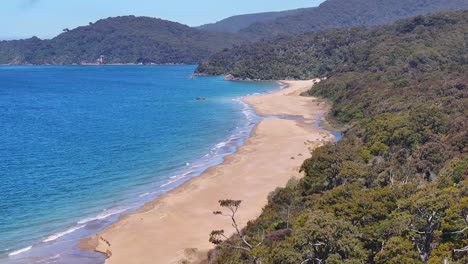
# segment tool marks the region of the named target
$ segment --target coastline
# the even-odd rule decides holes
[[[82,240],[78,246],[82,249],[95,251],[105,254],[108,258],[106,263],[154,263],[156,258],[158,263],[179,263],[184,260],[193,263],[205,258],[207,251],[213,247],[208,241],[208,234],[215,229],[225,229],[227,234],[233,233],[228,220],[213,216],[212,211],[219,209],[217,201],[221,199],[235,199],[244,200],[239,215],[239,221],[242,226],[259,215],[266,204],[268,194],[276,188],[283,186],[293,177],[301,177],[298,171],[304,159],[309,157],[310,150],[331,141],[333,136],[319,128],[310,125],[321,121],[316,119],[328,110],[326,103],[313,97],[300,97],[300,93],[310,88],[317,80],[311,81],[281,81],[287,86],[275,92],[246,97],[242,100],[253,108],[262,118],[245,142],[234,154],[226,156],[223,163],[210,168],[199,176],[193,178],[176,188],[146,204],[134,213],[124,215],[116,222],[94,236]]]

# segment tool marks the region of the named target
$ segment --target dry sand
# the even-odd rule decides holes
[[[314,121],[317,114],[322,114],[327,110],[326,105],[313,98],[297,96],[300,92],[308,89],[313,85],[313,81],[290,81],[285,83],[290,86],[275,93],[245,98],[245,102],[251,105],[259,115],[290,115],[303,116],[305,120],[289,120],[277,118],[266,118],[261,120],[243,146],[235,153],[225,158],[225,162],[209,169],[201,175],[147,204],[132,214],[123,216],[120,220],[93,237],[84,240],[80,243],[81,247],[103,252],[110,256],[105,263],[112,264],[153,264],[184,263],[195,263],[206,256],[207,251],[213,247],[208,241],[211,230],[225,229],[228,235],[233,232],[229,219],[213,215],[212,211],[220,209],[217,202],[221,199],[234,199],[243,201],[238,213],[239,221],[242,226],[259,215],[267,202],[267,195],[279,186],[284,186],[291,177],[300,177],[298,170],[304,159],[310,156],[310,149],[332,139],[331,135],[309,125]]]
[[[309,121],[315,121],[317,114],[323,113],[326,108],[326,104],[321,100],[311,97],[300,96],[301,93],[310,89],[314,84],[320,80],[312,80],[310,81],[282,81],[287,87],[276,92],[269,94],[248,97],[244,98],[244,102],[245,102],[252,106],[257,114],[264,116],[274,115],[278,116],[282,115],[297,116],[302,116]]]

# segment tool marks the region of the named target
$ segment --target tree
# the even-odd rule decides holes
[[[432,249],[436,247],[440,242],[443,234],[441,226],[442,221],[446,216],[446,212],[456,201],[459,195],[458,189],[454,188],[448,188],[441,190],[437,188],[435,184],[432,184],[423,190],[418,192],[410,197],[403,203],[404,209],[409,210],[413,217],[409,227],[411,234],[412,240],[419,254],[420,259],[424,263],[428,262]]]
[[[232,238],[228,238],[225,234],[225,230],[214,230],[211,232],[209,241],[217,246],[230,248],[242,250],[251,253],[255,249],[261,246],[265,239],[264,230],[259,241],[250,240],[243,232],[240,228],[236,220],[236,214],[240,206],[242,201],[238,200],[220,200],[219,203],[221,207],[227,209],[227,213],[220,211],[216,211],[212,212],[216,215],[219,215],[227,217],[232,221],[232,225],[235,230],[236,234],[240,240],[240,244]],[[254,264],[260,264],[261,260],[256,256],[252,256],[252,260]]]
[[[344,220],[338,219],[332,214],[319,211],[315,211],[305,216],[308,218],[303,225],[294,231],[295,243],[296,247],[303,253],[303,264],[344,263],[354,261],[365,261],[367,257],[367,253],[363,247],[363,245],[359,240],[359,231],[349,222]]]
[[[376,264],[383,263],[389,264],[410,263],[417,263],[416,260],[418,257],[418,253],[414,249],[412,243],[408,240],[402,237],[391,237],[379,253],[375,256],[374,260]]]

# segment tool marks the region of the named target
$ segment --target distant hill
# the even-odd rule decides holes
[[[269,37],[273,35],[297,33],[322,30],[322,29],[346,27],[357,26],[370,26],[388,24],[400,19],[421,15],[444,11],[450,11],[468,8],[468,0],[354,0],[327,0],[318,7],[309,9],[292,16],[281,17],[271,21],[259,22],[239,31],[251,36],[256,36]]]
[[[468,9],[468,0],[328,0],[317,7],[274,13],[264,13],[233,17],[211,25],[202,26],[203,30],[174,22],[148,17],[125,16],[104,19],[72,30],[65,29],[61,35],[49,40],[42,40],[36,37],[24,40],[0,41],[0,64],[68,64],[95,63],[102,55],[104,64],[115,63],[193,64],[200,62],[213,54],[237,45],[262,39],[271,39],[278,35],[317,31],[325,29],[358,26],[370,26],[390,23],[398,19],[435,12],[459,9]],[[240,28],[253,22],[254,23],[236,32]]]
[[[450,34],[442,35],[443,30],[436,27],[437,22],[443,25],[445,30],[451,26],[450,15],[456,13],[435,16],[431,20],[425,21],[419,16],[414,18],[415,22],[411,24],[405,20],[392,26],[378,26],[370,29],[363,27],[324,30],[319,32],[310,32],[289,36],[279,36],[273,39],[267,39],[252,43],[241,45],[231,49],[226,49],[213,55],[206,61],[199,64],[196,73],[210,75],[222,75],[229,74],[236,78],[243,79],[279,80],[290,79],[310,79],[328,74],[331,70],[337,68],[348,70],[349,65],[362,66],[366,58],[379,67],[384,67],[391,62],[394,55],[386,53],[394,50],[400,41],[412,42],[418,42],[417,36],[412,38],[404,39],[405,34],[422,29],[432,29],[438,33],[433,33],[439,42],[438,46],[443,46],[443,41],[460,45],[464,44],[456,42]],[[468,29],[466,25],[467,11],[457,14],[458,20],[453,20],[461,25],[457,29],[458,37],[457,41],[464,40],[460,34],[464,28],[466,33]],[[435,50],[432,58],[426,58],[427,54],[420,54],[422,60],[429,61],[443,56],[435,55]],[[448,60],[456,60],[463,57],[462,52],[451,58],[444,57]],[[369,58],[369,53],[380,54],[380,57]],[[430,37],[424,36],[429,44]],[[414,43],[414,49],[419,48]],[[386,44],[381,44],[384,40]],[[356,60],[360,61],[359,65]]]
[[[232,32],[232,33],[240,31],[242,29],[246,28],[255,23],[260,22],[272,21],[278,18],[288,16],[296,15],[313,8],[304,8],[302,9],[291,10],[276,12],[269,12],[250,14],[234,16],[224,19],[215,23],[206,24],[198,27],[199,29],[211,31],[228,32]]]
[[[243,38],[232,33],[210,32],[201,30],[177,23],[149,17],[124,16],[100,20],[87,26],[83,26],[72,30],[64,30],[65,32],[50,40],[41,40],[35,37],[26,40],[0,41],[0,64],[65,64],[94,63],[100,56],[104,56],[104,63],[154,63],[158,64],[177,63],[192,64],[206,58],[211,54],[224,48],[229,47],[233,44],[242,42]]]

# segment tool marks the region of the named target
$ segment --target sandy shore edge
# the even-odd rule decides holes
[[[207,241],[211,230],[224,229],[228,234],[232,233],[229,221],[212,215],[212,211],[219,209],[217,201],[221,199],[238,199],[243,201],[239,217],[240,224],[244,225],[258,216],[267,202],[267,195],[276,188],[283,186],[293,177],[302,177],[298,170],[304,159],[309,157],[312,149],[333,140],[331,134],[309,125],[317,121],[317,116],[322,115],[329,109],[324,101],[311,97],[300,97],[300,93],[311,88],[318,80],[308,81],[280,81],[286,87],[273,93],[246,97],[242,100],[250,105],[259,116],[266,116],[257,125],[250,136],[236,153],[226,156],[222,164],[209,168],[205,172],[143,206],[134,213],[123,215],[119,220],[94,236],[83,239],[78,246],[82,249],[95,251],[105,254],[108,258],[106,262],[111,264],[130,263],[197,263],[213,246]],[[288,118],[292,116],[299,118]]]

